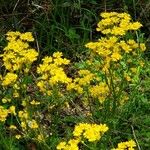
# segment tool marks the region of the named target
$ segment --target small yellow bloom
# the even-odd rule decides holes
[[[5,98],[3,98],[2,101],[2,103],[7,103],[9,101]]]
[[[21,128],[22,126],[23,130],[26,130],[27,126],[25,122],[23,120],[21,123]]]
[[[116,52],[112,54],[111,57],[113,61],[117,61],[123,58],[122,57],[119,53],[118,53]]]
[[[18,128],[14,125],[10,125],[10,127],[8,128],[12,129],[16,129]]]
[[[20,38],[21,40],[30,41],[34,41],[34,39],[31,32],[28,32],[20,34]]]
[[[30,104],[35,105],[39,105],[41,103],[34,100],[33,99],[30,103]]]
[[[0,121],[5,122],[6,119],[8,115],[9,112],[10,111],[6,109],[2,106],[0,106]]]
[[[16,98],[19,97],[19,93],[16,91],[14,91],[13,96],[14,97]]]
[[[15,137],[16,139],[20,139],[22,137],[20,136],[22,135],[19,134],[15,135]]]
[[[25,107],[27,105],[26,100],[23,100],[21,105]]]
[[[146,50],[146,47],[144,43],[140,43],[140,48],[142,52]]]
[[[15,106],[10,106],[9,111],[9,113],[16,115],[15,108]]]
[[[36,120],[32,119],[34,120],[28,121],[28,125],[30,128],[34,129],[38,128],[38,124],[37,124]]]
[[[57,146],[57,150],[60,150],[65,149],[66,145],[66,142],[60,142]]]
[[[39,142],[44,141],[44,135],[43,134],[39,134],[37,138],[37,139]]]

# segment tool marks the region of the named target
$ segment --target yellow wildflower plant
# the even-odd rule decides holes
[[[90,42],[85,45],[85,47],[89,48],[91,53],[89,57],[90,63],[87,64],[90,71],[95,72],[99,72],[100,76],[101,76],[99,81],[106,84],[104,88],[103,85],[98,85],[100,82],[90,86],[89,88],[89,92],[92,98],[98,98],[101,104],[109,94],[111,100],[110,102],[113,106],[113,108],[118,108],[115,106],[119,106],[123,93],[127,86],[129,84],[137,82],[139,77],[140,72],[139,71],[141,66],[139,62],[142,62],[142,54],[146,49],[145,43],[140,43],[140,41],[135,39],[128,36],[125,38],[126,34],[130,34],[137,30],[142,26],[140,22],[133,22],[130,15],[126,13],[109,12],[105,12],[101,14],[102,19],[100,21],[97,25],[97,30],[104,34],[104,37],[102,37],[95,42]],[[73,84],[72,88],[76,87]],[[114,100],[114,102],[111,101]]]
[[[88,59],[83,66],[81,65],[75,73],[69,77],[66,72],[69,70],[67,65],[70,65],[70,60],[63,57],[63,52],[54,52],[52,56],[46,56],[42,59],[42,63],[38,65],[36,73],[30,73],[31,65],[36,61],[39,54],[34,48],[30,47],[30,42],[34,42],[34,38],[31,32],[22,33],[20,32],[7,32],[6,37],[8,43],[0,57],[3,63],[2,66],[3,67],[0,76],[0,95],[1,99],[0,104],[0,122],[4,128],[8,129],[8,135],[14,135],[16,139],[25,138],[39,142],[48,148],[47,142],[53,141],[53,138],[61,134],[63,130],[55,132],[57,125],[63,124],[63,126],[68,126],[69,121],[73,119],[68,115],[73,114],[77,119],[90,120],[104,120],[111,123],[110,120],[103,119],[109,117],[110,114],[119,114],[119,110],[124,113],[126,108],[122,111],[123,105],[133,97],[135,92],[132,93],[132,89],[139,90],[141,85],[134,83],[140,83],[141,69],[144,67],[145,63],[141,56],[146,49],[145,43],[138,36],[134,36],[134,31],[138,30],[142,25],[141,23],[132,21],[131,17],[128,13],[106,12],[101,13],[101,19],[97,26],[96,30],[101,32],[104,36],[93,42],[89,42],[84,46],[90,50]],[[73,138],[67,141],[63,141],[58,144],[56,148],[58,150],[78,150],[93,144],[96,148],[97,145],[109,128],[106,124],[84,123],[80,123],[75,125],[73,132]],[[119,143],[117,148],[112,149],[114,150],[123,150],[127,149],[134,150],[136,143],[132,140]],[[115,116],[111,119],[119,119]],[[52,139],[46,139],[51,135]],[[64,103],[63,108],[60,103]],[[87,104],[83,102],[87,100]],[[98,103],[93,100],[98,100]],[[64,116],[66,113],[68,116]]]

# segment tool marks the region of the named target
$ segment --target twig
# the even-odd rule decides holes
[[[39,46],[39,44],[37,38],[37,36],[35,32],[35,36],[36,46],[39,54],[40,51]]]
[[[141,148],[140,147],[137,139],[135,133],[133,126],[131,125],[132,130],[134,138],[137,144],[138,149],[141,150]]]
[[[15,5],[13,9],[13,13],[14,12],[20,0],[18,0]]]
[[[0,16],[1,17],[9,17],[14,16],[23,15],[30,14],[28,13],[12,13],[10,14],[4,14]]]

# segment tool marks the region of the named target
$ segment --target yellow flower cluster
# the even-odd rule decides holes
[[[33,100],[29,103],[32,105],[40,105],[40,102]]]
[[[11,106],[8,108],[7,109],[2,106],[0,106],[0,121],[5,122],[8,115],[11,114],[16,115],[15,108],[15,106],[11,105],[13,106]]]
[[[105,125],[107,124],[99,124],[101,125],[93,124],[83,123],[79,123],[79,124],[75,126],[73,133],[73,135],[75,138],[68,141],[68,143],[66,142],[61,142],[57,145],[57,149],[60,150],[79,150],[78,144],[82,141],[82,142],[86,139],[90,142],[92,142],[100,140],[102,136],[108,129],[109,128]]]
[[[17,32],[9,32],[5,35],[7,35],[8,44],[4,49],[4,53],[0,56],[3,57],[4,66],[7,67],[5,68],[11,72],[18,70],[24,69],[25,73],[26,72],[30,71],[28,70],[30,66],[37,58],[38,54],[35,49],[30,48],[28,42],[33,41],[35,40],[30,32],[23,33]]]
[[[104,102],[109,93],[109,89],[107,84],[103,82],[102,82],[100,83],[98,84],[100,85],[91,86],[89,89],[90,95],[94,98],[98,98],[99,102],[102,103]]]
[[[44,135],[40,133],[37,137],[37,139],[40,143],[41,142],[45,141],[46,136],[45,138]]]
[[[104,133],[108,130],[108,126],[107,128],[106,124],[101,124],[99,125],[95,124],[79,123],[80,124],[76,125],[74,130],[73,133],[74,136],[79,138],[82,137],[86,139],[90,142],[94,142],[95,141],[100,140],[100,139]]]
[[[140,43],[140,45],[133,40],[130,39],[126,41],[120,39],[114,36],[110,36],[110,37],[107,38],[107,37],[99,39],[98,42],[91,42],[86,44],[85,46],[90,49],[95,53],[93,54],[98,54],[101,58],[101,67],[102,71],[107,72],[109,72],[108,71],[110,67],[112,62],[116,62],[117,63],[119,61],[126,58],[124,58],[126,54],[131,55],[136,55],[134,54],[138,53],[138,49],[142,50],[140,51],[145,51],[146,48],[144,43]]]
[[[23,131],[27,129],[27,120],[29,119],[29,115],[27,111],[27,110],[24,109],[24,110],[19,111],[18,113],[18,117],[19,117],[21,122],[20,125],[21,126]]]
[[[78,143],[79,145],[80,139],[71,139],[67,142],[60,142],[57,146],[57,150],[79,150]]]
[[[101,31],[104,34],[109,34],[117,36],[117,35],[121,35],[121,36],[126,34],[126,31],[131,30],[135,30],[139,29],[142,25],[141,23],[137,22],[131,22],[131,16],[129,14],[125,13],[109,12],[111,13],[105,12],[103,14],[102,12],[100,16],[103,18],[98,24],[97,31]]]
[[[65,65],[69,64],[70,61],[69,60],[65,58],[63,60],[62,55],[62,53],[60,52],[55,52],[53,55],[53,57],[49,56],[51,57],[45,56],[47,57],[43,58],[43,64],[40,64],[38,68],[37,69],[37,73],[41,75],[37,84],[38,88],[39,86],[40,91],[49,95],[51,95],[51,90],[52,86],[57,85],[59,83],[67,84],[71,82],[71,78],[67,77],[66,73],[64,72],[63,65]]]
[[[2,82],[2,86],[7,86],[11,84],[14,84],[16,81],[18,76],[16,75],[18,74],[8,72],[3,78]]]
[[[0,106],[0,121],[4,122],[6,119],[8,115],[8,110],[6,109],[2,106]]]
[[[75,78],[72,83],[71,83],[67,85],[67,89],[68,91],[72,90],[72,89],[76,91],[80,94],[82,94],[84,90],[84,86],[86,86],[90,85],[90,83],[93,79],[94,81],[95,75],[88,70],[80,70],[78,71],[79,77]]]
[[[37,129],[38,128],[38,124],[37,124],[36,120],[32,119],[30,119],[29,114],[27,111],[27,110],[24,109],[24,110],[18,112],[18,117],[19,117],[21,122],[20,125],[21,126],[23,131],[27,130],[27,126],[28,127],[32,129]]]
[[[134,147],[135,149],[136,145],[135,141],[131,140],[129,141],[118,143],[118,147],[116,148],[111,149],[114,150],[128,150],[126,149],[131,150],[135,150]]]

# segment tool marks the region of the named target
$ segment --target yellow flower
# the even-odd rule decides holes
[[[57,146],[57,150],[62,150],[66,148],[66,142],[60,142]]]
[[[80,141],[80,139],[71,139],[67,142],[69,143],[64,142],[60,142],[57,146],[57,150],[79,150],[78,144]]]
[[[62,52],[55,52],[53,55],[54,58],[58,58],[62,57]]]
[[[142,52],[146,50],[146,47],[144,43],[140,43],[140,48]]]
[[[118,61],[118,60],[122,59],[122,57],[119,53],[115,52],[111,55],[112,60],[114,61]]]
[[[30,41],[34,41],[34,39],[31,32],[28,32],[20,34],[20,39],[23,40]]]
[[[27,105],[26,100],[23,100],[21,105],[25,107]]]
[[[136,30],[140,28],[141,26],[142,28],[142,24],[138,22],[133,22],[135,23],[130,23],[128,26],[129,29],[132,30]]]
[[[13,97],[19,97],[19,93],[15,90],[13,94]]]
[[[28,126],[33,129],[39,128],[38,127],[38,126],[37,122],[33,119],[30,121],[28,121]]]
[[[124,76],[127,81],[131,81],[132,80],[130,76],[126,73],[124,73]]]
[[[19,111],[18,114],[19,118],[24,119],[28,119],[28,114],[26,110],[22,110],[24,111]]]
[[[130,53],[128,52],[132,51],[132,49],[130,45],[129,45],[124,41],[120,41],[119,45],[120,45],[123,50],[127,53]]]
[[[14,136],[17,138],[15,139],[20,139],[22,137],[20,136],[22,135],[18,134]]]
[[[5,121],[7,116],[8,116],[9,111],[2,106],[0,106],[0,121],[4,122]]]
[[[15,106],[10,106],[9,111],[9,113],[16,115],[15,108]]]
[[[45,140],[44,137],[44,135],[43,134],[39,134],[37,138],[38,141],[40,142]]]
[[[30,104],[35,105],[39,105],[41,103],[34,100],[33,99],[30,103]]]
[[[26,130],[27,126],[25,121],[22,121],[21,124],[21,128],[22,126],[23,130]]]
[[[7,86],[16,82],[17,78],[17,75],[13,73],[7,73],[2,82],[3,87],[4,86]]]
[[[8,128],[15,130],[13,129],[17,129],[18,128],[14,125],[10,125],[10,127]]]
[[[90,95],[94,98],[98,98],[99,102],[102,103],[103,103],[105,99],[109,93],[109,89],[106,83],[102,82],[100,83],[98,84],[100,85],[91,86],[89,89]]]
[[[2,101],[2,103],[7,103],[9,101],[5,98],[3,98]]]

